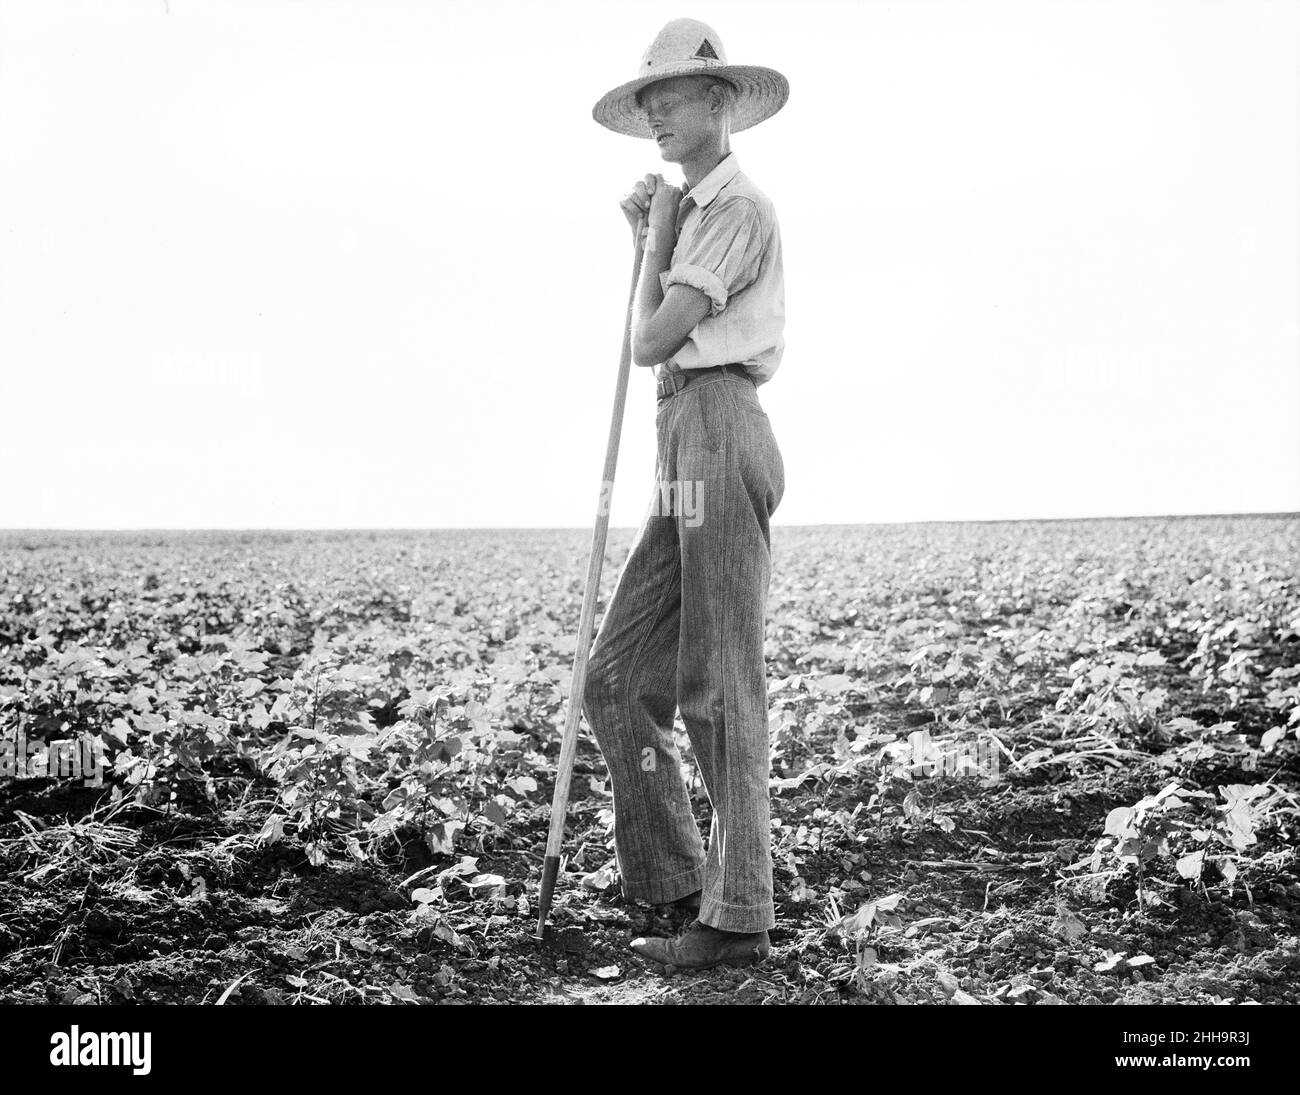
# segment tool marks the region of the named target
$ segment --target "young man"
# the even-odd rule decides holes
[[[770,844],[769,753],[764,627],[770,572],[770,519],[784,492],[784,462],[755,389],[772,377],[782,359],[784,307],[780,239],[772,204],[740,170],[728,138],[776,113],[789,96],[786,79],[771,69],[728,65],[719,36],[704,23],[681,18],[666,25],[642,57],[637,77],[599,100],[593,118],[621,134],[654,139],[665,161],[681,164],[685,191],[648,174],[620,204],[634,230],[643,216],[645,254],[636,299],[632,354],[638,366],[657,367],[657,480],[655,494],[600,626],[588,668],[583,707],[612,776],[617,856],[625,897],[697,913],[697,919],[677,939],[637,938],[631,948],[661,964],[692,968],[749,962],[767,955],[774,914]],[[713,809],[707,854],[693,818],[673,737],[674,713],[679,708]]]

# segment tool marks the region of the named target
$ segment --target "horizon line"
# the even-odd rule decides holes
[[[462,532],[496,531],[501,532],[551,532],[590,531],[593,526],[489,525],[441,526],[359,526],[136,526],[102,527],[74,526],[12,527],[0,528],[0,535],[43,533],[177,533],[192,532],[265,533],[313,533],[338,532],[361,533]],[[962,519],[934,518],[884,521],[832,522],[811,522],[799,524],[772,523],[771,528],[799,529],[873,527],[902,525],[969,524],[1061,523],[1094,521],[1187,520],[1210,518],[1300,518],[1300,511],[1225,511],[1196,513],[1107,514],[1059,517],[967,518]],[[608,531],[636,531],[640,525],[608,525]]]

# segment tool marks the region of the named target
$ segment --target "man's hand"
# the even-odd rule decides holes
[[[676,236],[676,218],[682,195],[681,189],[663,181],[661,176],[651,198],[648,222],[651,229],[668,229]]]
[[[646,227],[660,231],[670,230],[675,237],[676,215],[681,196],[681,189],[663,181],[662,175],[648,173],[619,203],[632,230],[634,245],[645,240]],[[637,232],[639,224],[643,230],[638,240]]]
[[[635,244],[638,224],[648,217],[654,192],[663,177],[658,175],[647,174],[642,181],[638,181],[633,189],[621,199],[620,206],[632,230]]]
[[[639,366],[653,366],[665,361],[683,345],[690,333],[710,311],[711,299],[699,289],[683,284],[674,284],[665,292],[661,289],[660,273],[669,268],[677,237],[677,216],[682,194],[680,189],[665,182],[661,175],[648,175],[619,203],[633,229],[634,244],[640,244],[649,233],[655,252],[645,259],[636,293],[632,342],[632,360]],[[639,241],[636,226],[643,223],[647,226]]]

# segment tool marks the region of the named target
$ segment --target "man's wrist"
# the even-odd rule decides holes
[[[666,267],[676,247],[676,234],[674,226],[667,224],[658,224],[648,223],[645,244],[645,252],[648,259],[656,260],[662,265]]]

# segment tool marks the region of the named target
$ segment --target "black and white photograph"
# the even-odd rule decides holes
[[[1000,1078],[1261,1076],[1300,1000],[1300,4],[1291,0],[0,0],[0,1017],[6,1058],[77,1081],[194,1076],[194,1053],[272,1030],[324,1040],[429,1038],[444,1023],[550,1031],[633,1006],[746,1008],[745,1013],[956,1063],[962,1036],[1016,1043]],[[489,1043],[490,1051],[582,1056],[603,1026]]]

